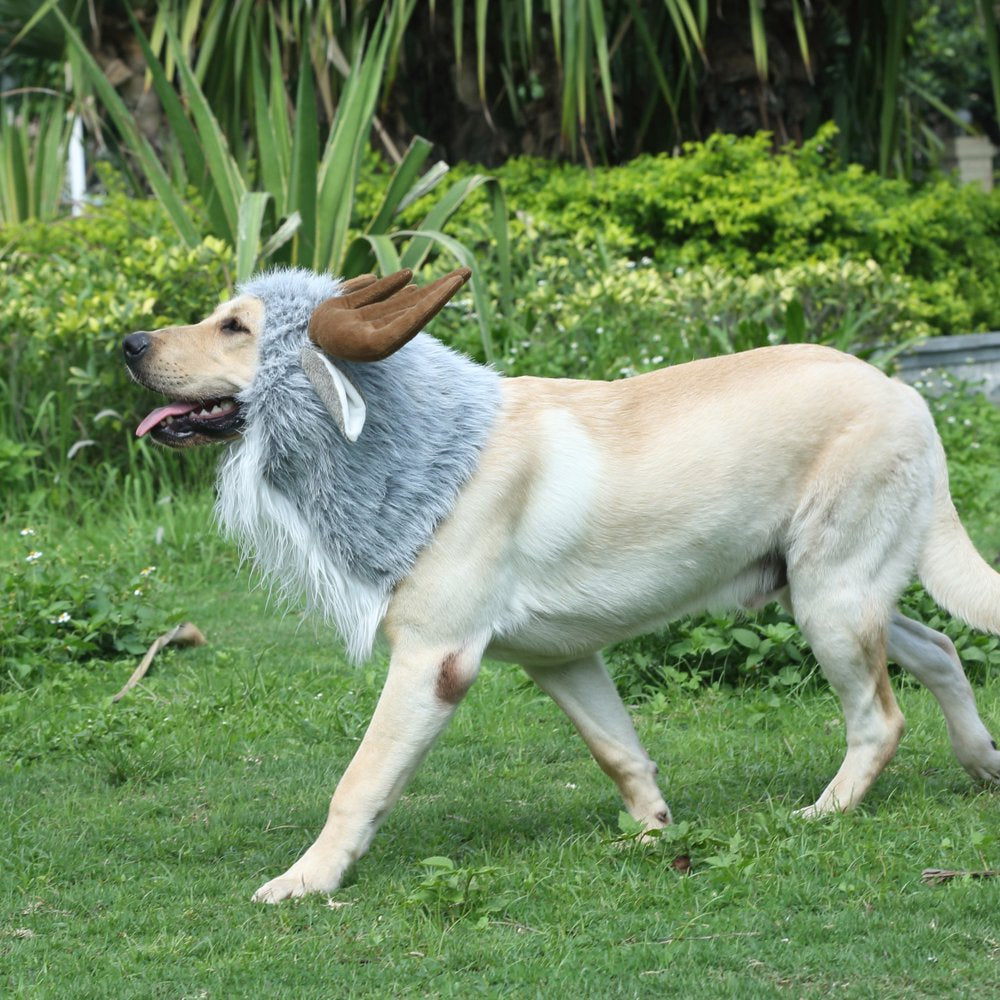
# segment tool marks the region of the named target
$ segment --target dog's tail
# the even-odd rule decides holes
[[[1000,575],[982,557],[973,545],[957,514],[950,493],[943,449],[939,445],[940,459],[934,494],[931,521],[923,552],[918,561],[917,574],[929,593],[938,604],[976,629],[1000,636]]]

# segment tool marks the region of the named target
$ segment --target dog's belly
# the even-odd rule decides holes
[[[613,642],[654,630],[686,614],[738,607],[755,608],[773,600],[787,584],[784,560],[779,553],[755,554],[753,550],[740,553],[732,547],[701,554],[697,564],[675,552],[669,554],[652,547],[636,558],[604,560],[598,568],[572,564],[560,573],[540,577],[522,576],[494,620],[488,655],[505,660],[556,660],[597,650]]]

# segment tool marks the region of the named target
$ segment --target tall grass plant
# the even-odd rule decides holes
[[[505,201],[497,183],[485,174],[465,177],[445,189],[439,188],[449,169],[441,161],[421,175],[431,144],[418,138],[401,158],[385,189],[378,213],[364,225],[360,237],[351,231],[355,192],[385,75],[393,28],[391,19],[376,18],[370,33],[359,38],[352,63],[342,67],[343,78],[332,123],[324,130],[315,100],[317,83],[307,49],[303,47],[294,97],[288,93],[278,54],[278,33],[272,22],[269,35],[270,63],[265,60],[263,43],[256,34],[248,38],[247,56],[254,100],[249,125],[253,156],[239,155],[242,132],[225,132],[170,21],[163,22],[169,60],[180,79],[179,93],[135,20],[133,26],[172,135],[167,155],[162,158],[139,131],[126,106],[109,82],[81,36],[56,8],[81,70],[111,117],[147,183],[166,208],[183,241],[193,247],[205,228],[183,195],[189,184],[198,192],[212,232],[234,247],[237,281],[246,278],[265,261],[293,264],[352,277],[377,260],[385,271],[422,264],[433,246],[471,269],[480,333],[487,351],[491,350],[492,301],[486,296],[480,261],[443,229],[471,192],[484,185],[491,191],[493,246],[504,289],[509,288]],[[393,230],[397,212],[420,196],[433,204],[414,229]]]
[[[0,93],[0,226],[32,219],[50,220],[56,218],[63,208],[66,177],[67,153],[72,123],[67,103],[61,95],[51,94]]]

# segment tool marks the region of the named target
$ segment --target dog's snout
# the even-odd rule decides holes
[[[151,345],[151,338],[148,332],[135,332],[124,337],[122,343],[123,353],[126,361],[131,363],[142,357],[148,350]]]

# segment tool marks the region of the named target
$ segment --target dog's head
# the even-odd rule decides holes
[[[173,447],[187,447],[238,438],[246,422],[242,394],[251,387],[258,371],[262,347],[267,344],[268,304],[254,293],[252,281],[247,292],[225,303],[199,324],[129,334],[121,343],[128,372],[139,384],[170,397],[171,402],[152,411],[138,424],[137,436],[149,433],[157,442]],[[364,399],[336,361],[377,362],[392,354],[418,333],[467,280],[471,273],[464,267],[421,289],[409,284],[412,272],[405,270],[377,281],[371,274],[342,283],[334,296],[322,300],[305,313],[298,358],[309,381],[348,441],[355,441],[364,425],[366,409]]]

